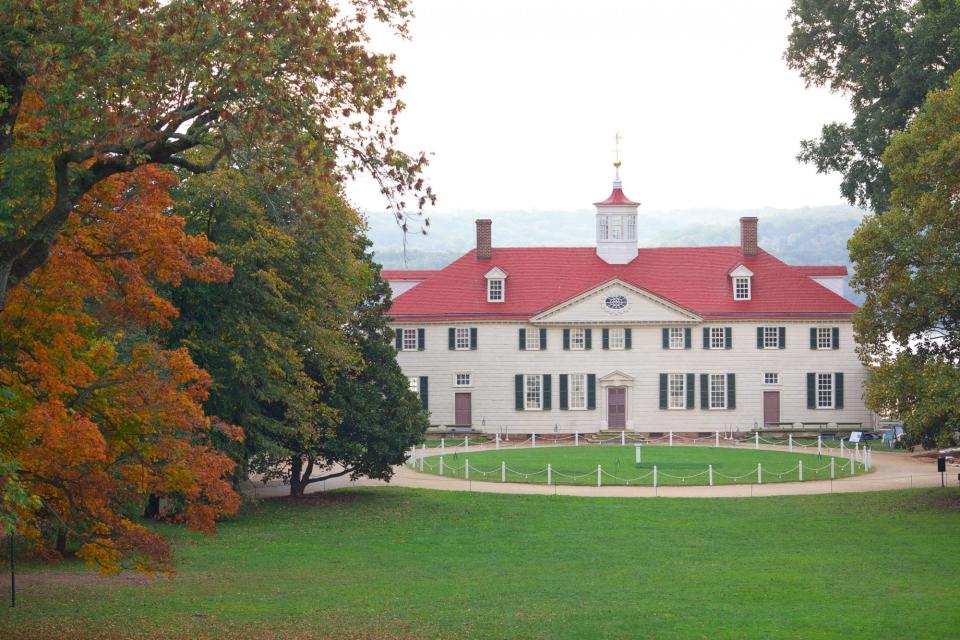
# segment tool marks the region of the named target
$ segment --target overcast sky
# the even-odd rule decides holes
[[[408,78],[402,96],[408,106],[400,121],[402,148],[433,153],[427,176],[438,194],[437,210],[570,210],[586,208],[609,193],[612,178],[613,138],[617,129],[623,134],[622,175],[625,193],[648,209],[703,207],[743,208],[812,206],[840,203],[838,175],[818,176],[812,167],[795,162],[801,139],[815,137],[824,122],[850,118],[845,98],[819,89],[808,89],[782,59],[789,27],[786,15],[790,0],[510,1],[415,0],[411,41],[377,38],[376,47],[398,53],[398,70]],[[369,183],[360,180],[347,189],[351,200],[364,211],[383,210],[383,201]]]

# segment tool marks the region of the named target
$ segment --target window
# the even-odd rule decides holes
[[[829,373],[818,373],[816,376],[816,394],[817,408],[833,408],[834,404],[833,391],[834,387],[833,380],[833,374]]]
[[[710,349],[723,349],[726,347],[725,334],[725,329],[722,327],[714,327],[710,329]]]
[[[609,331],[609,340],[608,345],[610,350],[623,350],[625,347],[625,332],[623,328],[611,328]]]
[[[525,377],[525,409],[530,410],[538,410],[542,408],[542,376],[535,374],[527,374]]]
[[[628,302],[625,296],[618,294],[606,297],[604,302],[605,308],[616,311],[622,310],[626,308]]]
[[[779,385],[779,373],[775,372],[765,372],[763,375],[763,384],[768,385]]]
[[[455,329],[455,350],[470,350],[470,328],[462,327],[464,328],[459,327]]]
[[[833,349],[832,328],[828,327],[817,327],[817,341],[816,339],[817,349]]]
[[[626,232],[625,239],[628,240],[636,240],[636,218],[632,215],[624,216]]]
[[[525,331],[525,346],[526,350],[541,350],[540,332],[537,328],[532,328]]]
[[[586,342],[586,330],[583,328],[570,329],[570,350],[584,350]]]
[[[623,240],[622,225],[622,216],[609,216],[610,240]]]
[[[600,216],[598,222],[599,227],[598,232],[598,236],[600,240],[609,240],[609,231],[608,216]]]
[[[734,277],[734,296],[735,300],[751,300],[751,294],[750,277]]]
[[[669,330],[669,349],[685,349],[685,333],[683,327],[671,327]]]
[[[570,374],[568,378],[569,382],[568,403],[569,409],[587,409],[586,386],[586,374]]]
[[[504,279],[489,279],[487,283],[488,287],[487,295],[488,302],[504,302]]]
[[[418,349],[418,333],[417,329],[410,329],[404,328],[402,335],[402,350],[407,351],[414,351]]]
[[[408,377],[408,386],[410,390],[419,396],[420,392],[419,378],[416,376]]]
[[[710,409],[726,409],[726,375],[722,374],[710,374],[709,378],[710,404]]]
[[[669,409],[686,409],[686,397],[685,380],[686,376],[683,374],[669,374],[668,380],[669,398]]]
[[[779,348],[779,327],[763,327],[763,349],[775,349]]]
[[[470,373],[456,373],[455,376],[454,385],[457,387],[468,387],[472,386],[472,377]]]

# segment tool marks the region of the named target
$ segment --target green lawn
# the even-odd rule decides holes
[[[642,446],[642,464],[636,464],[635,446],[594,446],[548,447],[447,453],[443,457],[443,476],[464,478],[469,460],[471,480],[501,481],[501,463],[506,463],[506,482],[547,483],[547,464],[551,465],[551,483],[556,484],[574,484],[597,485],[597,466],[601,465],[603,485],[653,485],[653,467],[657,466],[657,485],[709,485],[709,465],[713,466],[714,484],[757,483],[757,465],[761,464],[761,478],[764,483],[799,481],[799,461],[803,461],[803,481],[830,479],[830,457],[807,453],[774,451],[744,447],[739,449],[706,447],[649,445]],[[441,473],[440,456],[430,456],[424,460],[424,471],[436,474]],[[835,473],[838,478],[850,476],[850,460],[836,458]],[[856,474],[864,473],[863,464],[856,462]]]
[[[355,638],[841,638],[955,638],[960,621],[955,595],[960,587],[960,560],[954,552],[960,520],[960,491],[955,489],[744,499],[593,499],[558,496],[523,496],[389,489],[346,490],[303,501],[269,500],[222,525],[216,538],[162,528],[177,543],[178,575],[143,583],[135,580],[85,577],[77,564],[27,569],[18,609],[0,609],[0,638]]]

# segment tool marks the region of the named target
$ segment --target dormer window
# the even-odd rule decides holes
[[[505,301],[505,281],[507,277],[507,273],[497,267],[495,267],[489,271],[484,276],[487,281],[487,301],[494,303],[501,303]]]
[[[728,273],[732,280],[733,299],[737,301],[747,301],[751,300],[752,294],[752,282],[753,272],[743,265],[739,264]]]

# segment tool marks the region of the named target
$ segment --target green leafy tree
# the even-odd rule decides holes
[[[78,0],[0,0],[0,312],[5,308],[8,291],[47,260],[51,246],[82,196],[107,177],[153,163],[197,173],[210,171],[240,145],[257,154],[258,162],[250,165],[287,180],[301,168],[322,162],[337,180],[365,171],[374,177],[399,218],[410,197],[421,207],[434,197],[420,176],[427,159],[405,155],[395,145],[396,117],[403,107],[396,95],[404,80],[393,71],[393,57],[369,49],[368,25],[379,22],[404,37],[411,14],[406,0],[120,0],[96,3]]]
[[[856,268],[850,285],[865,295],[865,302],[855,316],[854,325],[864,362],[876,368],[867,388],[867,402],[874,410],[904,419],[911,439],[926,446],[956,444],[960,427],[960,221],[960,71],[950,79],[948,89],[931,92],[923,107],[906,131],[894,135],[882,159],[892,181],[891,208],[883,214],[867,216],[848,244]]]
[[[785,57],[789,67],[800,72],[807,85],[822,86],[849,96],[854,117],[851,123],[830,123],[823,126],[819,139],[803,141],[798,160],[815,165],[820,173],[838,172],[843,175],[841,192],[850,203],[881,212],[888,207],[891,180],[880,158],[893,133],[904,129],[932,89],[943,88],[952,74],[960,68],[960,4],[955,0],[794,0],[787,16],[793,21]]]

